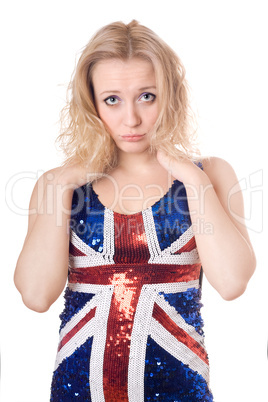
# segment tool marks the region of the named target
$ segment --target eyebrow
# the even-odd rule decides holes
[[[119,93],[122,91],[114,90],[106,90],[101,93],[99,94],[102,95],[107,93],[111,93],[109,94],[113,93],[114,94]],[[143,91],[147,90],[152,89],[156,90],[156,86],[146,86],[148,87],[139,88],[138,91]]]

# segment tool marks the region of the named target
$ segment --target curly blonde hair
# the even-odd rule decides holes
[[[70,83],[68,89],[70,96],[61,114],[61,132],[58,138],[66,155],[65,164],[80,163],[90,166],[91,172],[100,173],[105,173],[117,166],[117,149],[115,144],[98,115],[94,102],[92,79],[93,70],[97,63],[103,60],[112,59],[128,60],[132,58],[141,58],[151,62],[155,71],[157,88],[160,107],[159,115],[151,135],[151,144],[150,151],[155,152],[157,148],[166,151],[170,156],[194,158],[194,154],[198,153],[195,143],[195,131],[192,124],[193,116],[189,103],[188,86],[185,77],[185,70],[178,56],[168,45],[151,30],[134,20],[128,24],[121,22],[115,22],[103,27],[96,33],[85,47],[77,64],[76,70]]]

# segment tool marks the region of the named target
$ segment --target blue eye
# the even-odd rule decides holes
[[[155,100],[156,96],[154,94],[150,93],[144,93],[140,95],[139,100],[142,100],[146,102],[153,102]]]
[[[107,98],[104,101],[106,104],[111,106],[115,105],[119,102],[119,98],[118,98],[115,96],[111,96]]]

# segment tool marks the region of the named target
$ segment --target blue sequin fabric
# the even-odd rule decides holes
[[[100,402],[150,402],[154,401],[175,402],[212,402],[213,398],[209,385],[209,362],[204,343],[203,321],[201,315],[201,287],[202,269],[197,250],[189,212],[185,186],[176,179],[168,192],[151,207],[132,215],[125,215],[114,212],[102,205],[91,184],[80,187],[74,192],[70,228],[70,247],[68,283],[65,293],[65,307],[60,317],[61,321],[58,348],[51,388],[51,402],[85,401]]]

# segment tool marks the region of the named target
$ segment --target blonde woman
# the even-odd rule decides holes
[[[29,230],[15,270],[15,283],[27,307],[40,312],[46,311],[62,292],[68,279],[65,295],[65,308],[61,316],[60,338],[51,390],[51,401],[166,401],[214,401],[209,385],[209,364],[203,338],[203,324],[200,312],[202,273],[225,300],[231,300],[243,294],[255,268],[255,258],[245,225],[233,216],[243,216],[243,199],[240,191],[229,197],[229,192],[238,182],[232,167],[222,159],[197,157],[191,126],[191,116],[184,68],[176,54],[152,31],[134,21],[127,25],[119,22],[108,25],[99,30],[85,48],[79,60],[70,88],[70,97],[62,116],[62,132],[60,136],[66,155],[65,164],[46,173],[37,181],[30,203]]]

